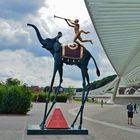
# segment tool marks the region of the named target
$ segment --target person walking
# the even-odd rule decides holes
[[[101,100],[101,108],[103,108],[103,104],[104,104],[103,100]]]
[[[127,106],[128,118],[128,125],[133,125],[132,118],[133,120],[133,106],[131,102],[129,102],[129,104]]]
[[[91,98],[92,104],[94,101],[94,97]]]
[[[134,107],[134,113],[138,113],[137,110],[137,106],[135,102]]]

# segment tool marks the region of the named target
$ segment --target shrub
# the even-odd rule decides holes
[[[38,94],[38,102],[45,102],[47,97],[47,94],[45,93],[40,93],[42,94]]]
[[[11,85],[2,85],[0,89],[0,97],[1,95],[0,104],[0,113],[17,114],[25,114],[30,110],[31,104],[31,94],[30,90],[26,87],[25,86]]]
[[[67,102],[67,95],[63,93],[59,94],[58,97],[57,102]]]
[[[47,93],[37,93],[33,92],[32,95],[32,101],[36,101],[38,95],[38,102],[46,102],[46,99],[48,95]],[[67,100],[67,94],[61,93],[59,94],[58,94],[57,98],[57,102],[66,102]],[[56,94],[55,93],[51,93],[50,96],[50,101],[52,102],[54,99]]]
[[[52,102],[54,100],[55,96],[54,92],[53,94],[52,92],[50,95],[50,101]]]
[[[61,94],[58,94],[56,101],[59,102],[67,102],[67,95],[63,93],[59,93]],[[55,94],[53,92],[50,97],[50,100],[53,101],[55,97]]]
[[[40,92],[42,93],[38,92],[33,92],[32,95],[32,101],[35,102],[45,102],[47,97],[47,93],[44,93]]]
[[[4,96],[7,92],[7,87],[3,85],[0,85],[0,113],[2,110],[3,98]]]
[[[36,101],[38,94],[39,93],[33,92],[32,93],[32,102],[36,102]]]

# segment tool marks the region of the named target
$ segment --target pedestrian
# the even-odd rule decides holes
[[[134,107],[134,113],[138,113],[137,110],[137,106],[135,102]]]
[[[72,103],[72,98],[73,100],[72,94],[68,94],[68,97],[69,103]]]
[[[94,97],[91,98],[92,102],[94,102]]]
[[[129,102],[128,106],[127,104],[128,117],[128,125],[133,125],[132,118],[133,120],[133,106],[131,102]]]
[[[37,95],[36,98],[36,102],[40,101],[39,100],[39,95]]]
[[[102,99],[101,101],[101,108],[103,108],[103,103],[104,103]]]

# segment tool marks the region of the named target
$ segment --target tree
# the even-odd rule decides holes
[[[9,78],[6,80],[6,84],[9,85],[20,85],[22,83],[17,79]]]
[[[89,89],[93,90],[101,87],[114,80],[117,76],[118,75],[110,75],[112,76],[108,76],[104,78],[103,78],[100,80],[95,81],[91,83],[91,88]]]

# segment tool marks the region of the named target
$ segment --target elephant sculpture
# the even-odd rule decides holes
[[[61,43],[59,42],[59,38],[62,37],[62,33],[60,32],[58,32],[57,36],[53,38],[49,38],[43,39],[38,29],[35,25],[31,24],[27,24],[27,25],[32,27],[35,30],[39,41],[42,45],[42,47],[49,51],[52,55],[54,59],[54,67],[52,80],[50,86],[48,93],[48,98],[47,96],[46,102],[44,114],[44,117],[42,123],[41,122],[40,126],[43,130],[45,122],[53,107],[56,102],[56,99],[63,80],[63,65],[64,63],[68,65],[75,65],[79,67],[77,68],[80,68],[82,76],[83,82],[82,84],[83,88],[82,100],[81,105],[76,117],[71,125],[71,127],[74,127],[75,124],[79,115],[80,115],[80,123],[78,128],[80,129],[82,128],[83,116],[83,111],[85,103],[87,99],[90,88],[90,82],[89,78],[88,69],[87,67],[90,59],[91,59],[91,57],[94,62],[96,69],[96,73],[99,77],[100,76],[100,72],[94,58],[88,50],[83,46],[77,46],[80,47],[82,50],[82,56],[78,59],[71,58],[69,57],[67,58],[63,56],[63,47]],[[48,104],[50,100],[50,94],[52,90],[55,78],[57,71],[58,71],[60,78],[59,84],[57,89],[56,96],[49,109],[48,108]],[[87,81],[87,86],[86,84]],[[71,55],[70,53],[69,55]]]

